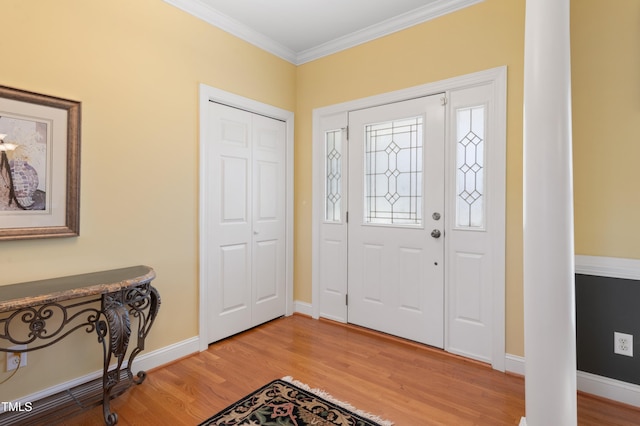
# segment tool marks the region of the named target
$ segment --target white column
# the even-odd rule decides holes
[[[554,425],[571,426],[577,424],[574,263],[571,108],[570,41],[570,0],[526,0],[525,34],[524,107],[524,284],[526,425],[531,426],[545,426]]]

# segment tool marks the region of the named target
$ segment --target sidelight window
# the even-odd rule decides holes
[[[340,222],[341,218],[342,200],[342,166],[343,152],[342,129],[327,131],[325,134],[325,196],[325,221],[330,222]]]
[[[485,106],[468,107],[456,110],[457,130],[456,138],[457,142],[456,168],[456,227],[461,228],[483,228],[485,224],[484,204],[485,192],[484,184],[485,180]]]

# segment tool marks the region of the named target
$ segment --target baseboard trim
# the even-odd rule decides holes
[[[505,359],[505,371],[510,373],[519,375],[524,376],[525,374],[525,362],[523,357],[510,354],[506,354]]]
[[[198,337],[195,337],[146,353],[139,355],[134,362],[134,375],[139,371],[147,371],[172,362],[179,359],[198,352],[199,348],[199,341]],[[26,396],[12,402],[17,402],[24,403],[37,401],[94,380],[102,376],[102,370],[98,370],[85,375],[42,390]],[[0,413],[4,411],[4,406],[0,404]]]
[[[303,314],[312,317],[313,315],[313,309],[312,304],[306,302],[298,301],[294,301],[294,312]]]
[[[186,356],[199,352],[199,337],[194,337],[148,353],[143,353],[136,359],[134,373],[141,370],[147,371],[170,363]],[[60,392],[80,385],[102,376],[102,370],[98,370],[80,377],[59,384],[42,390],[26,396],[15,401],[23,403],[35,401],[54,395]],[[294,311],[308,316],[312,316],[312,304],[300,301],[294,301]],[[0,412],[4,411],[0,404]]]
[[[147,371],[167,364],[185,357],[199,352],[199,337],[195,336],[191,338],[159,349],[146,354],[141,354],[136,360],[134,370],[142,370]]]
[[[640,386],[584,372],[577,371],[577,389],[583,392],[629,405],[640,407]],[[139,356],[135,363],[134,373],[141,370],[147,371],[167,364],[195,353],[199,352],[199,337],[194,337]],[[100,377],[103,371],[99,370],[77,378],[26,396],[15,401],[23,403],[36,401],[82,384]],[[505,359],[505,370],[511,374],[525,375],[525,359],[521,356],[506,354]],[[296,312],[310,316],[312,311],[309,303],[296,301],[294,304]],[[5,411],[0,405],[0,412]]]
[[[640,386],[584,372],[578,370],[577,375],[577,388],[579,391],[629,405],[640,407]],[[507,353],[505,356],[505,371],[509,373],[525,376],[525,358],[523,357]],[[295,301],[294,304],[296,312],[311,316],[312,310],[312,305],[305,302]],[[526,425],[526,419],[523,417],[520,425]],[[627,267],[631,266],[631,262],[623,262]],[[583,258],[586,256],[579,256]]]
[[[605,377],[600,376],[585,372],[577,371],[577,387],[579,391],[625,404],[640,407],[640,386]]]
[[[577,390],[589,394],[621,403],[638,407],[640,407],[640,386],[601,376],[581,371],[577,371]],[[525,360],[523,357],[507,354],[506,357],[506,371],[514,374],[525,375]]]

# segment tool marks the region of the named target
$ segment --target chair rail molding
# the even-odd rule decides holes
[[[579,274],[600,276],[614,278],[620,278],[634,280],[640,280],[640,259],[617,258],[582,255],[575,255],[575,273]]]

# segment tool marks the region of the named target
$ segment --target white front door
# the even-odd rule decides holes
[[[506,66],[318,109],[313,114],[314,132],[313,155],[314,161],[313,296],[313,315],[343,322],[352,322],[440,347],[449,352],[489,363],[497,370],[505,370],[505,253],[506,161]],[[379,172],[369,173],[373,168],[365,162],[366,126],[372,131],[381,123],[392,123],[415,117],[423,118],[423,175],[413,187],[402,184],[407,177],[399,167],[410,150],[397,143],[375,148],[369,157],[384,165]],[[365,189],[372,189],[369,199],[376,204],[365,203]],[[440,230],[439,240],[431,237],[432,230]],[[446,130],[436,123],[444,118]],[[440,213],[440,219],[435,221],[433,213]],[[445,107],[440,107],[440,98],[444,98]]]
[[[348,322],[442,348],[444,345],[444,224],[445,108],[442,101],[443,95],[434,95],[416,99],[349,112],[349,157],[348,290]]]
[[[205,259],[208,281],[208,342],[214,342],[285,314],[286,308],[285,289],[285,182],[286,178],[285,151],[286,139],[284,122],[209,101],[208,108],[208,120],[210,140],[205,141],[206,150],[203,154],[210,165],[205,194],[206,228],[205,237],[210,248],[209,258]]]

